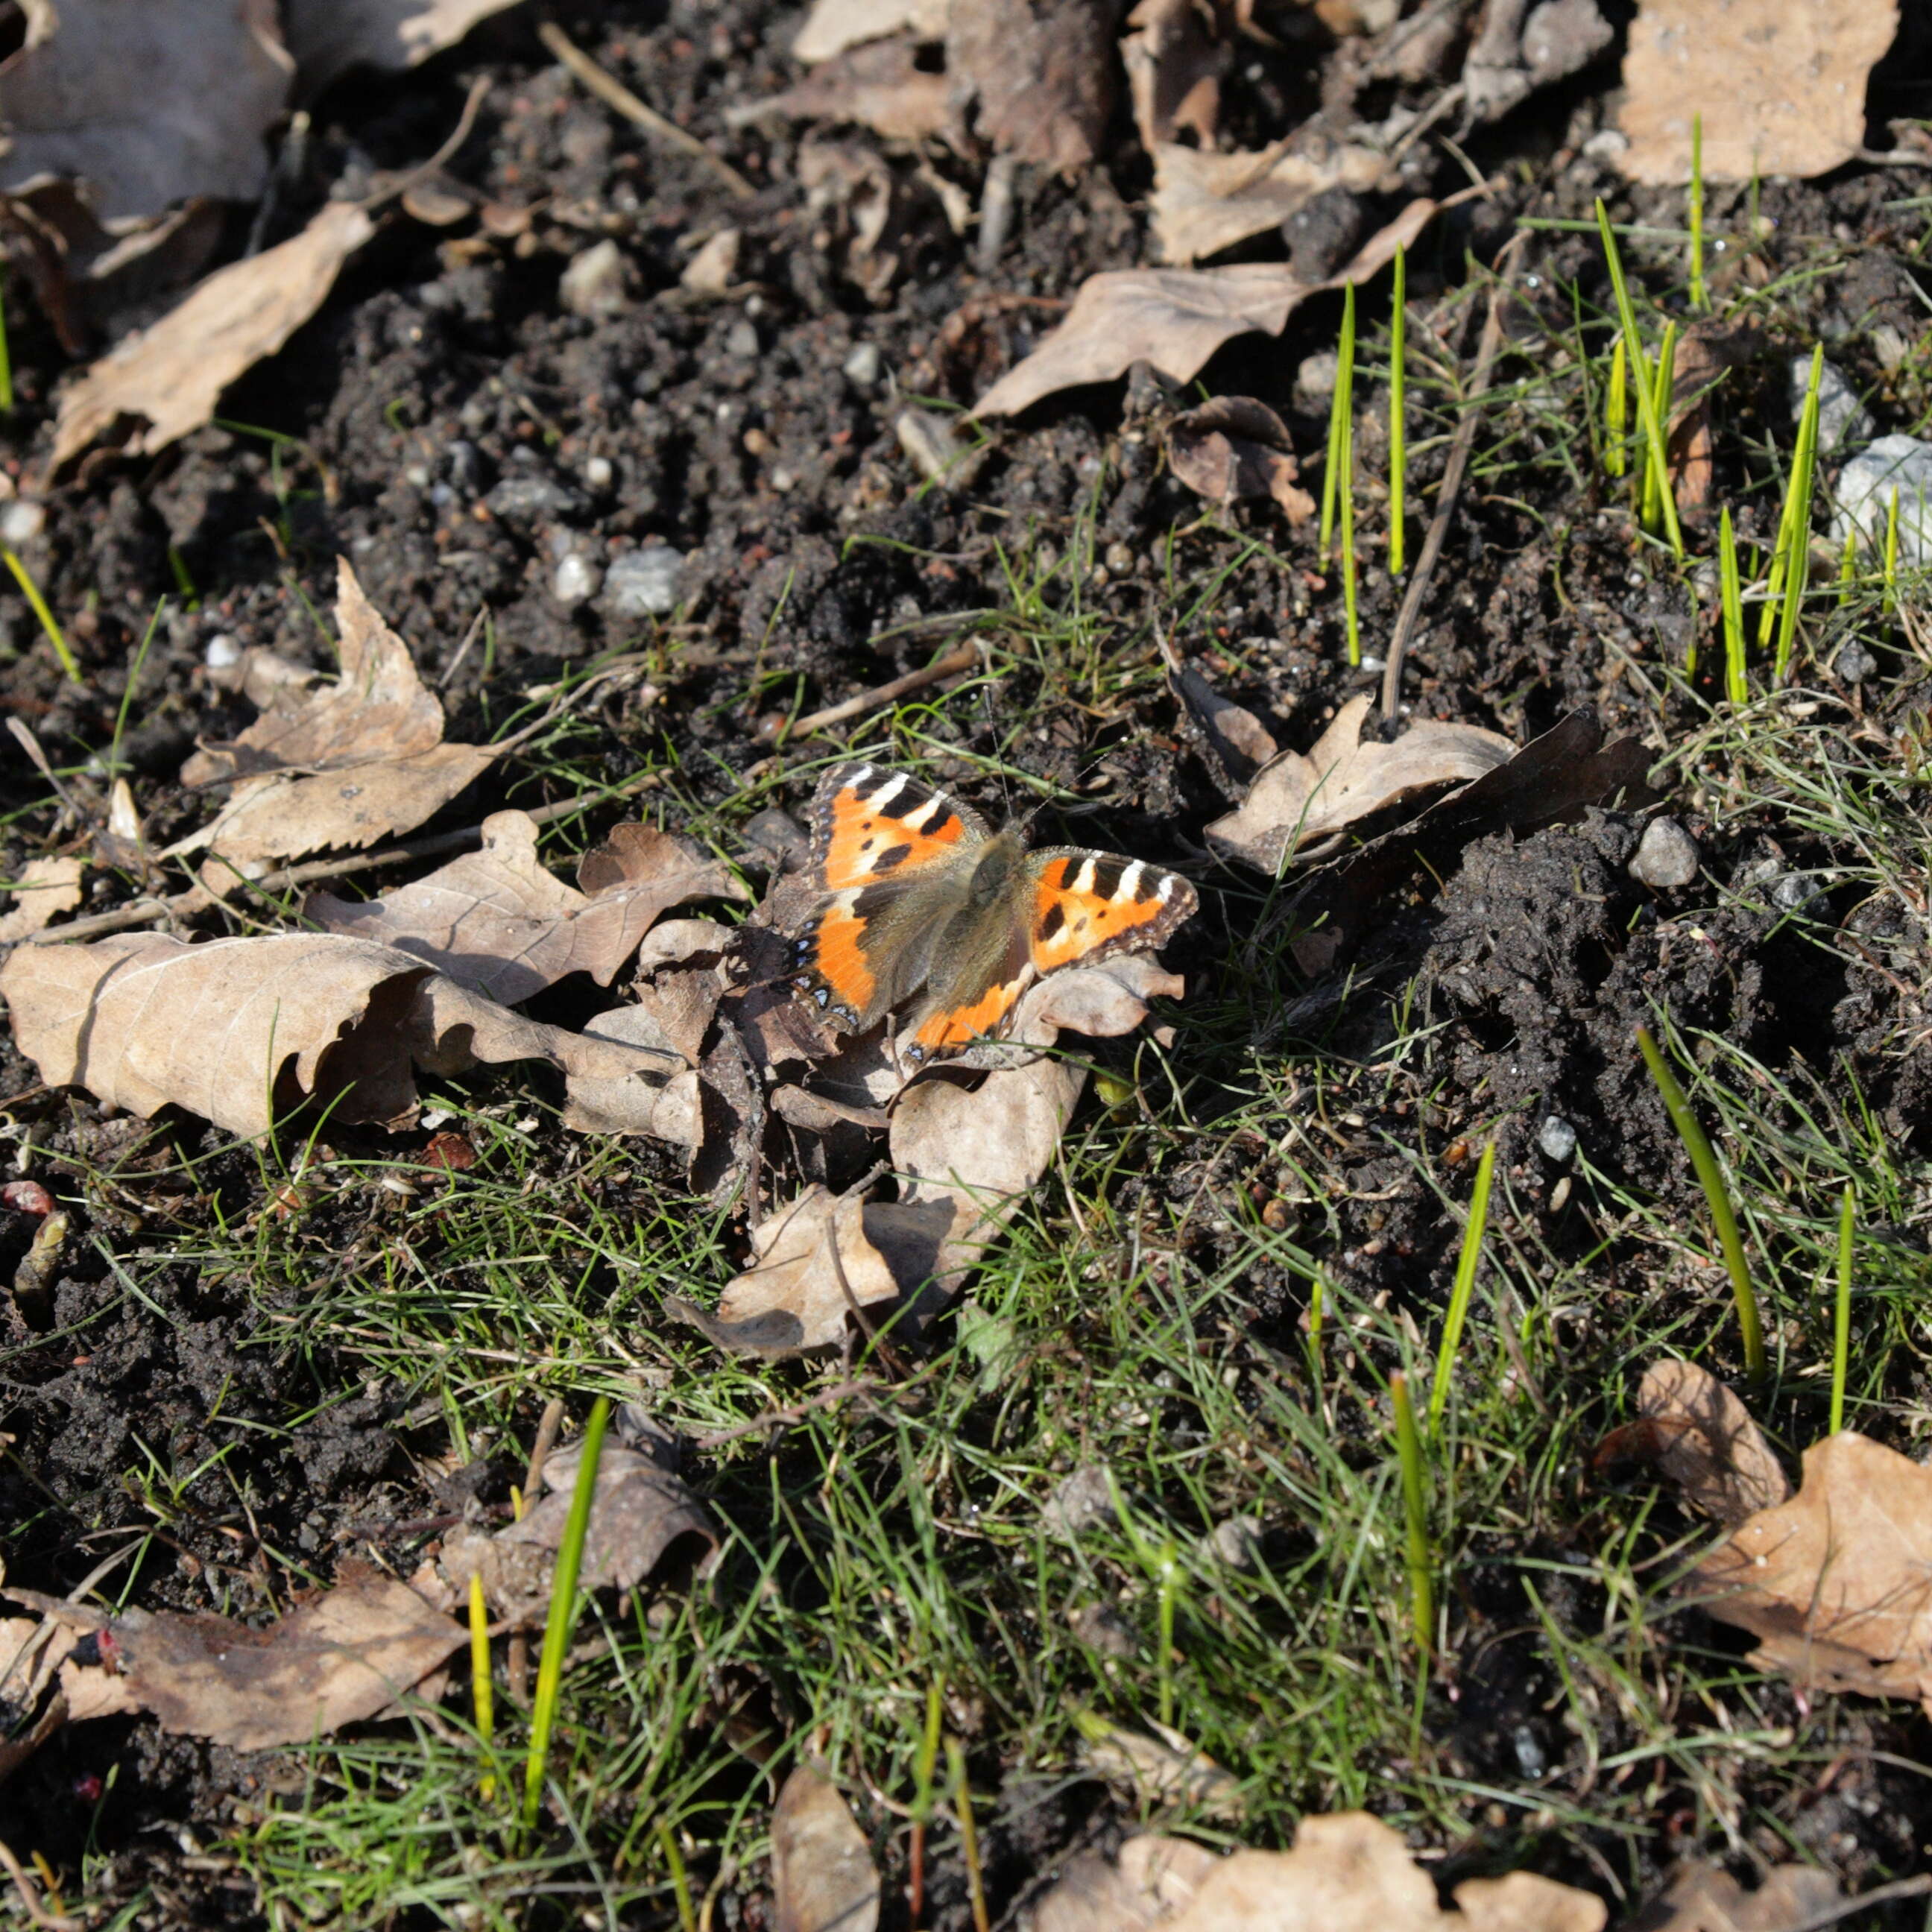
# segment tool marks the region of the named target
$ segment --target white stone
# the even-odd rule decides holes
[[[1894,434],[1879,438],[1844,465],[1838,485],[1838,512],[1833,525],[1834,544],[1841,546],[1848,532],[1856,528],[1868,545],[1881,549],[1886,540],[1889,500],[1895,490],[1899,500],[1899,556],[1901,565],[1918,567],[1932,561],[1932,444],[1908,435]]]
[[[218,633],[209,639],[205,648],[204,661],[206,668],[212,670],[227,669],[238,662],[242,656],[242,648],[232,634]]]
[[[1701,856],[1696,843],[1676,821],[1665,816],[1653,819],[1645,830],[1628,869],[1631,877],[1657,890],[1677,890],[1689,885],[1696,878]]]
[[[46,512],[43,504],[30,499],[19,499],[10,503],[0,513],[0,539],[10,548],[18,549],[40,536],[46,524]]]
[[[622,313],[628,305],[624,258],[615,241],[606,238],[573,258],[560,279],[559,298],[566,310],[590,320],[605,319]]]
[[[842,373],[856,388],[868,388],[878,382],[882,369],[882,356],[876,344],[862,341],[852,350],[842,364]]]
[[[1842,445],[1868,442],[1874,427],[1850,381],[1829,362],[1822,364],[1819,391],[1818,446],[1820,454],[1828,454]],[[1811,358],[1807,355],[1791,358],[1789,367],[1790,398],[1794,422],[1802,410],[1808,390]]]
[[[684,557],[677,550],[661,542],[647,544],[614,559],[605,575],[604,602],[615,615],[627,617],[668,615],[676,609],[679,599],[678,578]]]
[[[596,565],[580,553],[573,550],[566,554],[557,564],[553,576],[552,590],[556,601],[566,608],[574,608],[587,601],[598,592],[602,576]]]

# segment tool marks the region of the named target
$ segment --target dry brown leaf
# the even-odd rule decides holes
[[[1034,1909],[1030,1932],[1602,1932],[1608,1914],[1594,1896],[1527,1873],[1459,1886],[1454,1912],[1439,1907],[1433,1880],[1412,1860],[1399,1834],[1365,1813],[1304,1817],[1290,1852],[1240,1850],[1220,1858],[1185,1840],[1149,1834],[1127,1840],[1111,1872],[1103,1876],[1089,1862],[1069,1873]]]
[[[417,1100],[411,1062],[435,1072],[458,1073],[483,1061],[542,1058],[574,1080],[634,1082],[640,1095],[654,1094],[678,1064],[670,1054],[531,1022],[433,973],[419,960],[393,950],[340,935],[293,934],[189,944],[164,934],[121,934],[86,946],[20,947],[0,968],[0,992],[10,1004],[16,1040],[50,1085],[77,1084],[145,1118],[168,1103],[178,1105],[238,1136],[265,1132],[275,1116],[310,1099],[328,1105],[336,1120],[400,1124],[412,1118]]]
[[[1758,1511],[1777,1508],[1791,1494],[1788,1480],[1771,1448],[1738,1398],[1723,1383],[1693,1362],[1667,1358],[1649,1365],[1641,1379],[1637,1404],[1640,1413],[1658,1432],[1654,1460],[1693,1506],[1721,1522],[1736,1524]]]
[[[1237,1822],[1245,1815],[1245,1801],[1237,1779],[1178,1732],[1155,1724],[1156,1736],[1088,1718],[1082,1720],[1082,1760],[1090,1774],[1129,1793],[1136,1808],[1182,1808],[1207,1818]]]
[[[1120,55],[1126,74],[1136,124],[1142,145],[1151,154],[1174,142],[1180,131],[1192,131],[1203,148],[1214,148],[1217,136],[1220,82],[1232,64],[1233,46],[1215,32],[1216,10],[1201,0],[1141,0],[1126,18],[1130,31],[1120,42]]]
[[[1791,5],[1789,0],[1642,0],[1629,29],[1619,124],[1629,142],[1618,163],[1631,179],[1655,185],[1678,184],[1689,180],[1693,116],[1702,115],[1702,169],[1706,181],[1745,181],[1759,176],[1810,177],[1841,166],[1863,146],[1868,76],[1898,34],[1898,0],[1850,0],[1829,8]]]
[[[1364,693],[1348,700],[1308,754],[1285,751],[1259,771],[1240,807],[1207,827],[1210,843],[1266,871],[1276,873],[1290,857],[1313,858],[1334,845],[1348,826],[1418,790],[1471,780],[1508,762],[1516,748],[1502,735],[1474,726],[1418,720],[1391,744],[1360,736],[1373,700]]]
[[[1100,152],[1114,103],[1115,68],[1112,35],[1118,14],[1116,0],[973,0],[950,10],[946,31],[946,66],[954,105],[973,116],[980,137],[1022,162],[1047,165],[1070,174],[1088,166]]]
[[[283,0],[284,30],[303,94],[313,95],[352,65],[392,70],[412,67],[458,43],[480,21],[517,3],[515,0]]]
[[[373,219],[356,203],[331,201],[298,234],[274,248],[222,268],[198,285],[177,308],[92,366],[61,395],[50,467],[56,472],[119,422],[144,423],[124,444],[130,454],[151,454],[209,421],[224,391],[254,365],[275,352],[320,308],[344,262],[375,232]]]
[[[676,1444],[641,1409],[628,1404],[614,1418],[613,1436],[600,1454],[580,1569],[580,1584],[586,1589],[634,1590],[676,1552],[696,1558],[716,1548],[718,1538],[709,1516],[676,1472]],[[470,1578],[476,1576],[496,1616],[514,1624],[541,1622],[552,1593],[556,1556],[565,1531],[580,1461],[580,1443],[555,1454],[544,1466],[545,1495],[525,1516],[492,1534],[464,1527],[446,1539],[437,1564],[442,1589],[436,1593],[444,1607],[460,1606],[466,1599]]]
[[[1838,1880],[1828,1872],[1790,1864],[1773,1868],[1754,1891],[1748,1892],[1716,1865],[1700,1862],[1684,1864],[1673,1873],[1664,1894],[1624,1924],[1621,1932],[1786,1932],[1814,1921],[1843,1902]]]
[[[796,1766],[780,1790],[770,1823],[776,1932],[874,1932],[879,1920],[880,1886],[868,1842],[837,1787],[819,1767],[808,1762]]]
[[[910,40],[890,40],[858,46],[826,61],[800,83],[778,94],[727,112],[728,124],[736,125],[772,117],[818,119],[864,125],[889,140],[917,140],[938,135],[946,128],[950,117],[948,81],[944,74],[923,70],[916,64],[916,46]]]
[[[1168,464],[1178,479],[1196,494],[1225,508],[1238,499],[1272,496],[1292,525],[1299,525],[1315,514],[1316,502],[1296,482],[1299,472],[1286,427],[1271,408],[1250,398],[1220,398],[1174,418],[1168,431]]]
[[[444,719],[440,701],[420,682],[406,645],[370,605],[346,558],[340,560],[336,606],[341,672],[336,681],[283,690],[260,718],[232,742],[205,745],[183,765],[182,782],[193,788],[232,780],[230,800],[208,826],[170,848],[170,856],[208,847],[218,873],[332,847],[360,848],[421,824],[488,768],[502,748],[442,742]]]
[[[1256,714],[1220,694],[1198,671],[1180,660],[1177,654],[1170,656],[1168,682],[1181,706],[1184,724],[1227,790],[1234,795],[1243,794],[1258,769],[1276,755],[1280,748],[1272,733]]]
[[[1322,193],[1336,188],[1367,194],[1379,182],[1388,165],[1385,157],[1374,149],[1346,142],[1314,154],[1295,152],[1296,137],[1259,152],[1217,154],[1170,142],[1154,149],[1156,179],[1149,206],[1154,235],[1165,261],[1184,266],[1275,227]]]
[[[80,857],[39,857],[27,861],[13,887],[14,908],[0,919],[0,945],[19,941],[44,929],[54,918],[80,905],[83,896],[82,881],[86,863]]]
[[[222,6],[189,0],[28,0],[26,44],[0,65],[0,117],[8,130],[0,166],[0,186],[11,192],[54,176],[81,182],[102,220],[149,215],[195,195],[245,202],[259,196],[267,179],[267,132],[283,109],[293,67],[278,28],[274,0],[233,0]]]
[[[514,811],[496,813],[482,822],[482,848],[383,898],[356,904],[316,892],[304,904],[304,916],[326,931],[368,939],[411,954],[506,1005],[529,999],[573,972],[587,972],[599,986],[607,986],[664,910],[692,898],[748,896],[723,866],[689,843],[645,825],[620,827],[619,844],[585,856],[594,878],[611,880],[592,896],[574,889],[550,873],[537,856],[538,825],[525,814]]]
[[[1798,1496],[1748,1519],[1695,1572],[1700,1600],[1710,1615],[1750,1631],[1761,1640],[1751,1661],[1804,1686],[1918,1700],[1932,1711],[1932,1470],[1855,1432],[1846,1430],[1811,1447],[1804,1454]]]
[[[1302,282],[1286,264],[1256,263],[1208,271],[1150,268],[1103,272],[1084,281],[1067,315],[1033,352],[995,383],[976,405],[976,416],[1012,414],[1060,389],[1124,376],[1134,363],[1144,361],[1177,382],[1190,381],[1223,342],[1250,332],[1279,334],[1291,314],[1312,295],[1367,278],[1391,260],[1398,245],[1411,245],[1436,211],[1435,202],[1420,199],[1373,238],[1336,278],[1315,285]]]
[[[169,1612],[116,1621],[112,1630],[130,1700],[158,1718],[164,1729],[248,1751],[301,1743],[383,1712],[418,1684],[467,1639],[464,1628],[434,1609],[406,1585],[365,1565],[345,1566],[343,1580],[260,1629],[222,1616]]]
[[[792,44],[794,57],[809,64],[832,58],[850,47],[906,31],[918,40],[935,41],[944,37],[951,0],[815,0],[808,17]]]

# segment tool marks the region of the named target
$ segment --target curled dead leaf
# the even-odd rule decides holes
[[[1433,201],[1417,200],[1373,238],[1334,278],[1313,285],[1300,280],[1286,264],[1252,263],[1208,271],[1151,268],[1102,272],[1083,282],[1065,319],[980,399],[975,415],[1016,414],[1047,395],[1069,387],[1120,377],[1143,360],[1177,382],[1190,381],[1222,343],[1250,332],[1279,334],[1291,314],[1312,295],[1371,277],[1392,260],[1397,246],[1412,244],[1436,212]]]
[[[646,825],[621,826],[605,845],[586,856],[580,874],[597,882],[590,892],[573,889],[548,872],[537,856],[537,824],[521,812],[501,812],[483,821],[482,848],[382,898],[356,904],[317,892],[306,902],[304,916],[325,930],[366,938],[411,954],[507,1005],[529,999],[572,972],[582,971],[606,986],[665,909],[693,898],[748,897],[727,868],[688,842]]]
[[[1790,1484],[1773,1451],[1742,1402],[1724,1384],[1693,1362],[1666,1358],[1649,1365],[1641,1379],[1637,1401],[1648,1458],[1681,1489],[1688,1503],[1720,1522],[1739,1523],[1756,1512],[1778,1507],[1790,1498]]]
[[[1218,128],[1220,82],[1232,65],[1233,45],[1213,30],[1215,12],[1195,0],[1140,0],[1127,16],[1128,32],[1120,42],[1120,56],[1126,74],[1136,128],[1144,148],[1155,154],[1184,131],[1193,133],[1203,149],[1215,147]]]
[[[1316,502],[1296,482],[1299,472],[1286,427],[1273,410],[1250,398],[1220,398],[1175,418],[1168,431],[1168,460],[1175,477],[1196,494],[1225,508],[1238,499],[1272,496],[1292,525],[1299,525],[1315,514]]]
[[[1337,188],[1364,194],[1375,190],[1388,166],[1385,157],[1377,150],[1348,142],[1308,152],[1298,136],[1258,152],[1220,154],[1169,142],[1154,148],[1155,184],[1149,203],[1153,232],[1163,260],[1182,267],[1276,227],[1321,194]]]
[[[240,1136],[263,1133],[277,1116],[309,1101],[327,1105],[338,1120],[400,1125],[411,1118],[417,1100],[411,1062],[436,1072],[457,1073],[483,1061],[541,1058],[574,1081],[620,1081],[655,1090],[679,1066],[673,1055],[532,1022],[446,979],[407,953],[334,934],[286,934],[192,944],[160,934],[129,934],[83,946],[21,947],[0,968],[0,988],[11,1010],[16,1040],[50,1085],[76,1084],[144,1118],[174,1103]]]
[[[515,4],[517,0],[283,0],[284,30],[297,69],[300,90],[307,95],[318,93],[338,75],[353,66],[392,71],[411,68],[459,42],[478,22]]]
[[[256,363],[272,355],[320,308],[344,262],[376,232],[372,218],[356,203],[331,200],[299,233],[273,248],[225,267],[200,283],[181,304],[152,326],[124,340],[62,392],[56,423],[50,466],[56,473],[118,423],[140,424],[124,446],[130,454],[151,454],[211,420],[222,392]]]
[[[1366,1813],[1304,1816],[1286,1853],[1241,1850],[1224,1858],[1181,1839],[1148,1834],[1128,1840],[1111,1867],[1090,1856],[1078,1862],[1034,1907],[1028,1932],[1603,1932],[1608,1912],[1594,1896],[1526,1872],[1458,1885],[1453,1912],[1438,1906],[1434,1880],[1412,1860],[1399,1833]]]
[[[26,43],[0,64],[0,114],[8,132],[0,159],[0,186],[10,192],[52,176],[76,179],[104,221],[150,214],[194,196],[246,202],[259,196],[267,181],[267,132],[283,109],[293,64],[282,39],[274,0],[246,0],[214,7],[202,0],[144,0],[136,7],[98,0],[28,0]]]
[[[971,112],[980,138],[1021,162],[1039,164],[1071,174],[1090,165],[1101,150],[1114,97],[1114,25],[1118,14],[1115,0],[974,0],[950,10],[946,38],[946,70],[954,103],[962,112]]]
[[[864,125],[889,140],[918,140],[940,134],[948,124],[950,112],[946,76],[920,68],[916,45],[909,40],[889,40],[856,46],[826,60],[800,82],[782,93],[727,112],[728,124],[738,126],[770,118],[824,120]]]
[[[373,608],[346,558],[338,560],[338,622],[342,674],[334,681],[284,688],[261,716],[232,742],[205,745],[183,765],[182,782],[192,788],[232,781],[231,796],[211,824],[170,848],[170,856],[208,847],[217,872],[332,847],[360,848],[419,825],[472,782],[500,754],[502,748],[444,743],[442,704],[421,682],[406,645]]]
[[[814,0],[809,15],[793,42],[793,57],[807,64],[830,59],[851,46],[905,31],[920,40],[935,41],[944,38],[952,0]]]
[[[1137,1808],[1181,1808],[1205,1817],[1237,1822],[1245,1815],[1246,1805],[1238,1782],[1210,1756],[1190,1744],[1181,1734],[1160,1725],[1153,1726],[1157,1735],[1126,1729],[1088,1714],[1081,1719],[1082,1760],[1090,1774],[1126,1792]]]
[[[780,1790],[770,1823],[776,1932],[875,1932],[880,1915],[880,1885],[868,1844],[842,1795],[823,1770],[808,1762],[796,1766]]]
[[[1847,1430],[1805,1450],[1798,1495],[1750,1516],[1694,1573],[1700,1600],[1709,1615],[1750,1631],[1760,1640],[1751,1661],[1806,1687],[1918,1699],[1932,1712],[1932,1468]]]
[[[614,1419],[614,1436],[600,1455],[581,1558],[580,1584],[586,1589],[632,1590],[676,1556],[694,1563],[716,1547],[718,1538],[710,1517],[676,1472],[677,1444],[642,1411],[628,1404]],[[476,1576],[496,1617],[514,1624],[541,1624],[551,1596],[556,1556],[565,1532],[580,1460],[580,1445],[553,1454],[544,1467],[544,1496],[520,1519],[491,1534],[463,1528],[446,1538],[437,1564],[452,1606],[465,1601],[470,1576]]]
[[[1372,920],[1385,916],[1390,895],[1420,866],[1442,878],[1472,840],[1506,828],[1523,837],[1545,826],[1569,821],[1591,807],[1622,797],[1628,806],[1640,806],[1650,796],[1643,780],[1652,757],[1641,740],[1632,736],[1605,744],[1601,723],[1592,706],[1580,707],[1509,759],[1428,806],[1414,820],[1316,868],[1288,910],[1304,935],[1294,944],[1297,960],[1310,974],[1328,973],[1354,947]]]
[[[1706,180],[1729,182],[1781,176],[1810,178],[1850,160],[1863,145],[1868,76],[1898,35],[1898,0],[1853,0],[1828,10],[1791,6],[1784,0],[1642,0],[1630,27],[1619,124],[1629,142],[1618,163],[1631,179],[1654,185],[1678,184],[1690,179],[1693,115],[1702,117],[1702,167]]]
[[[1390,744],[1361,736],[1373,702],[1365,693],[1348,700],[1309,753],[1282,752],[1257,773],[1240,807],[1207,827],[1210,843],[1268,872],[1276,872],[1291,857],[1316,858],[1334,848],[1347,827],[1418,791],[1472,780],[1508,762],[1516,748],[1502,735],[1475,726],[1418,720]]]
[[[52,856],[28,860],[13,886],[14,906],[0,920],[0,945],[16,942],[44,930],[54,918],[81,904],[85,862],[79,857]]]
[[[1790,1928],[1825,1924],[1844,1900],[1838,1881],[1828,1871],[1792,1864],[1772,1868],[1755,1889],[1748,1892],[1723,1868],[1702,1861],[1682,1864],[1673,1872],[1664,1893],[1624,1924],[1622,1932],[1790,1932]]]

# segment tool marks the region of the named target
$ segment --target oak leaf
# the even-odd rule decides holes
[[[1384,154],[1365,146],[1346,142],[1315,153],[1305,151],[1297,138],[1260,151],[1220,154],[1169,142],[1154,148],[1155,183],[1149,204],[1152,232],[1166,262],[1186,266],[1279,226],[1322,193],[1338,188],[1360,194],[1374,191],[1388,165]]]
[[[83,896],[82,882],[86,862],[77,857],[52,856],[29,860],[12,886],[14,907],[0,920],[0,944],[16,942],[43,931],[54,918],[80,905]]]
[[[1247,263],[1217,269],[1142,268],[1102,272],[1083,282],[1066,316],[1026,358],[1006,374],[980,400],[975,415],[1013,414],[1061,388],[1123,376],[1136,362],[1144,362],[1178,382],[1191,380],[1223,342],[1256,331],[1278,335],[1294,310],[1312,295],[1367,279],[1392,260],[1397,247],[1412,244],[1437,210],[1435,202],[1419,199],[1370,240],[1336,276],[1322,283],[1305,283],[1285,263]]]

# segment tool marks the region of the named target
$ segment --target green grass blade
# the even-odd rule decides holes
[[[1899,494],[1896,485],[1890,493],[1883,557],[1884,611],[1887,615],[1898,610],[1898,571],[1899,553]]]
[[[1604,404],[1605,442],[1603,460],[1606,474],[1614,479],[1621,479],[1628,472],[1627,444],[1628,432],[1628,358],[1625,343],[1620,334],[1613,346]]]
[[[1430,1397],[1427,1431],[1432,1440],[1438,1432],[1446,1406],[1451,1376],[1477,1275],[1486,1230],[1495,1158],[1493,1140],[1484,1150],[1476,1174]]]
[[[1822,349],[1816,345],[1790,481],[1790,520],[1784,592],[1774,676],[1780,684],[1786,679],[1795,650],[1797,626],[1808,580],[1811,506],[1818,432],[1819,393],[1822,376]]]
[[[1732,704],[1743,705],[1749,699],[1745,664],[1745,637],[1742,605],[1741,581],[1734,528],[1728,504],[1721,512],[1720,534],[1720,588],[1727,698]]]
[[[1595,203],[1596,218],[1612,280],[1641,424],[1652,461],[1660,472],[1668,473],[1665,438],[1623,266],[1606,208],[1600,197]],[[1684,546],[1672,490],[1661,491],[1661,518],[1674,558],[1681,565],[1684,559]]]
[[[1738,1228],[1715,1153],[1648,1027],[1636,1029],[1636,1042],[1667,1112],[1684,1144],[1706,1196],[1734,1292],[1742,1337],[1746,1376],[1755,1383],[1766,1374],[1767,1362],[1758,1304],[1746,1262]]]
[[[1850,1320],[1852,1273],[1855,1189],[1849,1182],[1843,1187],[1839,1231],[1832,1358],[1829,1432],[1834,1436],[1843,1430],[1845,1391],[1849,1354]]]
[[[494,1707],[488,1613],[480,1576],[472,1571],[470,1582],[468,1608],[474,1722],[487,1759],[494,1764]],[[487,1772],[479,1782],[480,1794],[486,1804],[494,1798],[496,1786],[494,1774]]]
[[[532,1709],[532,1726],[524,1795],[523,1822],[526,1832],[534,1828],[538,1814],[563,1664],[577,1612],[578,1581],[610,1405],[608,1397],[599,1397],[595,1404],[586,1427],[576,1481],[556,1562],[552,1590]]]
[[[1702,155],[1702,118],[1700,112],[1692,116],[1691,165],[1688,196],[1688,224],[1690,236],[1688,298],[1693,309],[1702,310],[1708,306],[1704,271],[1704,184]]]
[[[1667,450],[1664,463],[1660,464],[1652,453],[1647,452],[1645,470],[1642,523],[1646,530],[1654,531],[1661,524],[1663,496],[1672,488],[1667,466]],[[1652,387],[1656,411],[1667,427],[1678,335],[1674,320],[1666,324],[1653,376]]]
[[[1433,1652],[1435,1622],[1431,1550],[1428,1536],[1424,1456],[1406,1374],[1396,1371],[1390,1378],[1405,1515],[1405,1559],[1411,1591],[1413,1628],[1418,1648],[1426,1658]]]
[[[1398,247],[1394,260],[1392,302],[1389,438],[1389,486],[1388,568],[1392,578],[1403,575],[1406,563],[1406,249]]]
[[[21,559],[10,548],[0,548],[0,556],[26,598],[68,679],[78,685],[85,682],[73,654],[39,587]]]

